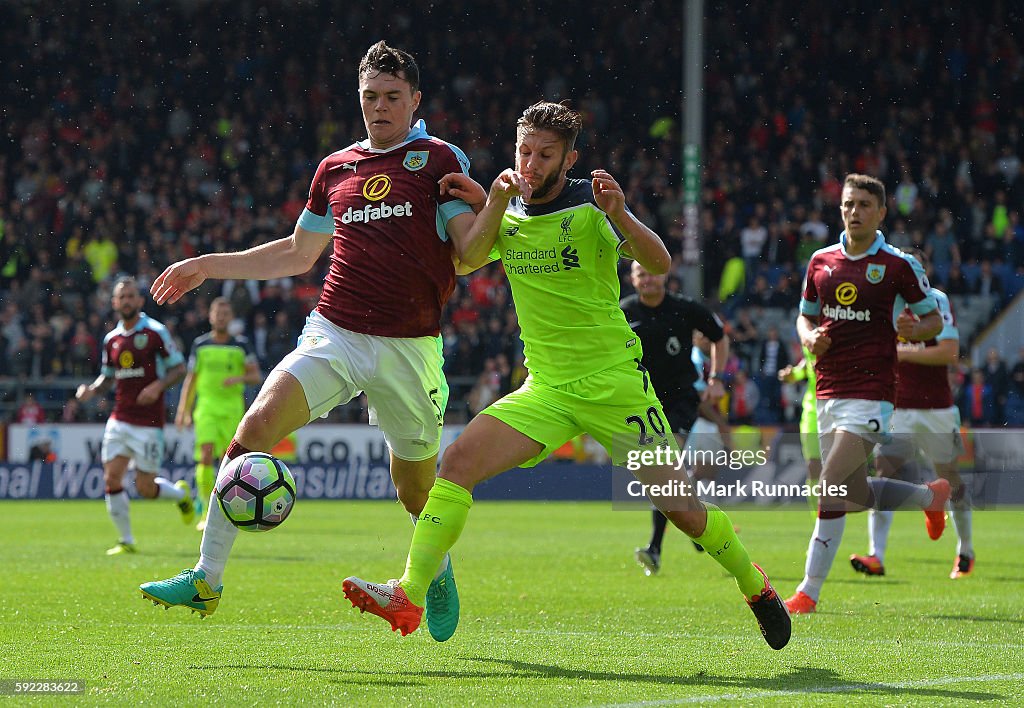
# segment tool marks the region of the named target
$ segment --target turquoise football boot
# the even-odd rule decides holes
[[[450,556],[446,570],[440,577],[433,580],[428,588],[426,595],[425,612],[429,632],[433,639],[439,642],[444,642],[453,636],[459,623],[460,605]]]
[[[204,571],[197,571],[190,568],[167,580],[144,583],[139,587],[143,597],[167,608],[178,606],[186,607],[199,614],[203,619],[217,609],[223,588],[222,584],[214,590],[206,580]]]

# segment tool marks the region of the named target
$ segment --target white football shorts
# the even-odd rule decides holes
[[[879,455],[904,460],[914,459],[918,451],[934,464],[947,464],[954,461],[962,452],[964,448],[960,431],[961,421],[959,409],[954,405],[948,408],[934,409],[895,409],[892,420],[892,440],[879,447]]]
[[[110,417],[106,424],[102,440],[101,459],[104,464],[121,455],[134,460],[136,470],[152,474],[158,473],[165,455],[165,441],[162,427],[154,427],[133,425]]]
[[[884,443],[889,441],[894,407],[892,403],[885,401],[858,399],[817,399],[818,432],[821,448],[822,460],[826,460],[836,431],[843,431],[855,434],[873,443]]]
[[[307,318],[296,349],[284,357],[274,369],[290,372],[302,385],[310,410],[311,422],[365,391],[367,397],[370,423],[380,428],[390,449],[399,458],[409,461],[420,461],[434,456],[439,452],[444,410],[447,404],[447,388],[444,378],[438,337],[395,338],[361,334],[339,327],[314,310]]]

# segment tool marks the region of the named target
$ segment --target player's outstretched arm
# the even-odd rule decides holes
[[[511,199],[519,195],[529,198],[531,190],[523,175],[511,169],[505,169],[493,182],[484,204],[474,218],[465,213],[450,220],[447,226],[462,268],[475,269],[487,263],[496,240],[503,215]],[[448,192],[460,196],[458,190],[465,192],[471,189],[470,183],[476,184],[472,179],[462,173],[452,173],[441,179],[442,193]]]
[[[294,232],[289,236],[269,242],[241,252],[222,254],[207,254],[175,263],[168,267],[153,283],[151,290],[156,304],[173,303],[208,279],[267,279],[284,277],[304,273],[312,267],[333,235],[309,231],[297,225]]]
[[[609,172],[595,169],[592,173],[592,185],[596,204],[604,211],[615,226],[625,238],[628,245],[628,253],[650,273],[660,275],[667,273],[671,266],[671,257],[660,237],[630,213],[625,207],[625,197],[621,187]]]

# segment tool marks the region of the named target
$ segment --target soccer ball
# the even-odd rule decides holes
[[[265,531],[275,528],[285,520],[293,508],[296,496],[294,478],[287,466],[280,460],[265,452],[250,452],[233,459],[220,473],[216,483],[215,490],[221,509],[232,524],[244,531]]]

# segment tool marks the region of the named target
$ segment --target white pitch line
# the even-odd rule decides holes
[[[652,706],[663,706],[724,701],[746,701],[755,699],[780,697],[822,693],[835,693],[855,691],[885,689],[894,690],[933,687],[965,683],[1024,680],[1024,672],[1014,674],[999,674],[970,677],[950,677],[939,679],[927,679],[890,683],[848,683],[788,690],[766,691],[751,693],[710,694],[676,699],[666,699],[628,703],[603,704],[600,708],[646,708]]]

